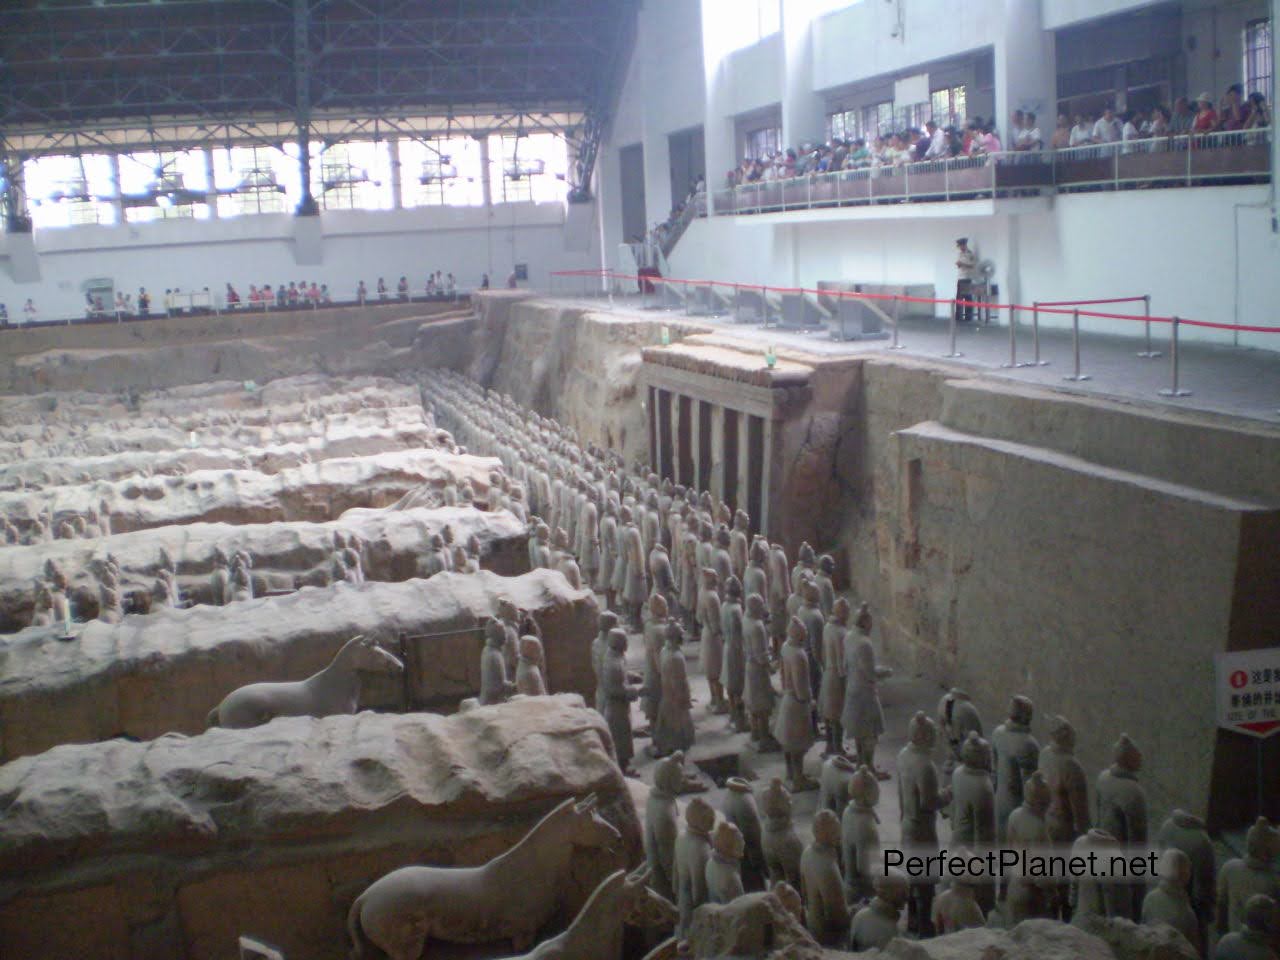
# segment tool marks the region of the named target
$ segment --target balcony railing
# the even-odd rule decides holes
[[[1016,152],[847,170],[745,184],[715,192],[716,214],[752,214],[804,209],[889,203],[961,200],[1029,195],[1055,190],[1117,189],[1141,186],[1187,186],[1242,182],[1265,182],[1270,176],[1271,128],[1142,140],[1057,150]]]

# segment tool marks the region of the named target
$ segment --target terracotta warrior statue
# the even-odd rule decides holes
[[[872,894],[874,878],[881,872],[878,818],[875,808],[879,800],[879,783],[871,769],[864,765],[859,767],[849,782],[849,801],[841,818],[841,860],[847,900],[853,903]]]
[[[837,818],[841,817],[849,799],[850,782],[858,769],[848,758],[840,754],[834,754],[827,758],[822,766],[819,778],[819,797],[818,808],[830,810]]]
[[[785,551],[780,543],[773,543],[770,548],[768,560],[768,594],[767,598],[769,603],[771,636],[776,648],[781,645],[785,637],[788,619],[787,602],[790,595],[790,579]]]
[[[779,778],[774,778],[761,794],[760,807],[763,816],[762,847],[770,886],[782,882],[789,883],[798,890],[801,884],[799,870],[802,853],[802,844],[792,822],[792,802],[790,793]]]
[[[773,733],[783,749],[786,762],[788,788],[794,792],[816,789],[817,783],[804,775],[803,764],[805,755],[814,742],[812,718],[812,688],[810,683],[809,658],[803,644],[807,634],[800,620],[793,617],[788,627],[787,638],[782,650],[782,698],[774,723]]]
[[[969,733],[975,731],[981,738],[984,729],[979,712],[967,693],[958,688],[953,688],[941,698],[938,707],[938,722],[949,750],[941,772],[949,776],[959,760],[959,752]]]
[[[952,780],[952,802],[950,812],[952,831],[951,843],[972,848],[981,855],[994,847],[996,837],[994,789],[991,780],[991,745],[972,731],[961,748],[961,764],[955,768]],[[994,891],[988,883],[979,886],[978,901],[985,911],[994,907]]]
[[[531,566],[535,569],[555,569],[555,559],[551,543],[551,534],[550,527],[544,522],[540,522],[535,525],[533,542],[531,546]],[[434,550],[435,544],[435,534],[429,542]],[[432,574],[428,572],[428,577]]]
[[[604,714],[613,740],[617,762],[624,775],[635,776],[631,764],[634,754],[631,720],[631,703],[640,696],[640,686],[628,682],[625,658],[627,647],[627,636],[624,630],[615,627],[609,634],[604,666],[603,683],[605,706]]]
[[[737,576],[730,575],[725,586],[724,598],[720,606],[720,629],[723,646],[721,685],[728,700],[732,729],[745,733],[749,728],[743,701],[745,682],[744,613],[742,603],[742,586]]]
[[[110,624],[118,623],[123,619],[124,613],[118,589],[105,581],[100,587],[100,595],[98,620]]]
[[[800,593],[800,584],[806,576],[811,577],[816,573],[816,554],[809,542],[803,541],[798,549],[797,562],[791,570],[789,580],[792,593]]]
[[[538,636],[526,635],[520,638],[518,659],[515,675],[516,693],[528,696],[547,695],[547,690],[542,671],[542,665],[544,658],[542,643]]]
[[[765,882],[765,872],[762,842],[762,823],[755,797],[749,782],[739,777],[731,777],[726,781],[722,812],[726,821],[735,825],[743,837],[745,850],[743,880],[748,889],[756,890],[763,889]]]
[[[494,618],[485,623],[485,643],[481,659],[481,685],[478,701],[480,705],[489,705],[503,702],[516,692],[514,683],[508,681],[505,659],[503,653],[505,634],[502,623]]]
[[[1208,944],[1210,939],[1210,928],[1214,921],[1216,858],[1212,843],[1203,820],[1183,810],[1175,809],[1157,832],[1155,843],[1158,850],[1179,849],[1188,856],[1191,866],[1188,893],[1198,921],[1201,943]]]
[[[827,809],[820,809],[815,815],[812,828],[813,840],[803,851],[800,864],[801,892],[805,907],[805,924],[820,944],[830,947],[839,947],[846,941],[851,917],[844,896],[844,886],[840,868],[841,825],[835,813]]]
[[[870,903],[855,914],[850,928],[849,947],[854,952],[886,947],[898,934],[898,924],[902,909],[908,897],[908,885],[905,877],[894,869],[877,877],[874,882],[874,896]]]
[[[1246,833],[1246,857],[1229,860],[1218,873],[1216,917],[1219,934],[1240,929],[1245,922],[1246,904],[1250,897],[1260,894],[1280,900],[1280,877],[1272,865],[1274,860],[1280,853],[1280,834],[1267,818],[1259,817]]]
[[[749,515],[743,510],[739,509],[734,512],[733,527],[730,533],[729,551],[733,574],[740,579],[744,577],[748,563],[750,542]]]
[[[695,730],[690,711],[692,702],[683,650],[683,631],[678,623],[669,620],[667,627],[667,638],[661,660],[662,695],[657,722],[653,730],[652,747],[654,753],[659,756],[678,750],[685,751],[694,744]]]
[[[1074,755],[1075,739],[1074,728],[1065,717],[1049,717],[1049,742],[1041,750],[1038,768],[1044,775],[1050,791],[1050,804],[1045,818],[1051,839],[1055,844],[1069,844],[1088,830],[1090,824],[1087,799],[1087,781],[1083,767]]]
[[[710,855],[705,866],[705,879],[707,902],[717,904],[728,904],[745,893],[742,876],[742,862],[745,850],[745,841],[737,826],[727,821],[720,821],[712,834]]]
[[[845,648],[851,610],[847,601],[842,597],[835,601],[823,628],[821,641],[822,677],[819,693],[819,714],[825,725],[826,735],[826,746],[824,756],[841,755],[844,751],[844,739],[842,719],[846,694],[846,667]]]
[[[1014,696],[1010,702],[1008,719],[993,730],[991,741],[994,758],[996,781],[997,838],[1003,841],[1008,817],[1021,803],[1023,782],[1038,766],[1040,746],[1030,731],[1033,709],[1032,701],[1025,696]]]
[[[836,598],[833,580],[836,568],[834,557],[828,554],[823,554],[818,559],[818,571],[815,580],[819,595],[819,605],[824,617],[830,618]]]
[[[1262,894],[1254,894],[1245,903],[1243,925],[1220,939],[1214,954],[1214,960],[1273,960],[1278,954],[1272,949],[1277,903],[1275,898]]]
[[[977,901],[977,879],[966,874],[953,879],[950,886],[934,899],[931,912],[931,922],[938,936],[954,933],[964,929],[984,926],[986,922],[984,911]],[[954,855],[968,859],[972,856],[970,852],[959,848]]]
[[[563,528],[557,528],[554,535],[553,568],[559,570],[574,589],[582,589],[582,578],[580,569],[575,558],[569,549],[569,536]]]
[[[685,810],[685,829],[676,840],[674,856],[675,860],[677,905],[681,914],[677,932],[681,936],[688,931],[693,912],[699,906],[707,902],[706,867],[711,851],[710,833],[715,823],[715,811],[702,797],[693,797]]]
[[[759,595],[766,603],[769,595],[769,587],[767,570],[768,558],[768,542],[758,537],[750,544],[749,560],[742,578],[744,595],[748,597],[754,593]]]
[[[718,577],[715,571],[704,567],[701,571],[701,584],[698,595],[697,618],[701,631],[701,664],[708,681],[710,692],[709,712],[716,714],[728,713],[729,709],[721,679],[723,668],[723,638],[721,632],[721,610]]]
[[[644,845],[646,861],[651,871],[651,884],[655,892],[672,901],[676,899],[674,852],[678,831],[678,811],[676,799],[684,782],[683,752],[677,751],[654,764],[653,786],[646,802],[644,825]]]
[[[597,711],[603,715],[605,711],[605,704],[603,688],[604,668],[610,631],[617,627],[619,622],[617,614],[609,610],[599,612],[597,634],[591,645],[592,666],[596,682],[594,705]]]
[[[1148,837],[1148,815],[1145,791],[1137,779],[1142,763],[1142,754],[1126,733],[1121,735],[1114,747],[1113,764],[1099,775],[1096,793],[1097,825],[1117,839],[1123,845],[1137,848],[1145,847]],[[1138,883],[1117,887],[1119,914],[1137,922],[1140,917],[1145,885]]]
[[[933,760],[937,739],[937,727],[924,711],[916,711],[908,725],[908,745],[897,755],[898,788],[902,844],[919,850],[926,856],[938,851],[937,813],[950,805],[950,790],[942,788],[940,775]],[[922,937],[932,936],[931,907],[934,890],[933,883],[911,883],[908,911],[908,930]]]
[[[860,606],[854,623],[855,629],[847,632],[845,639],[845,657],[846,685],[844,707],[842,715],[843,733],[853,738],[857,747],[858,761],[871,769],[880,780],[888,780],[888,774],[875,766],[874,756],[879,737],[884,731],[883,714],[878,694],[878,684],[880,680],[892,675],[892,670],[877,663],[873,644],[870,638],[873,620],[865,603]]]
[[[1199,953],[1203,952],[1204,946],[1200,936],[1199,925],[1188,892],[1192,869],[1190,859],[1180,850],[1171,847],[1161,855],[1158,866],[1158,885],[1145,894],[1141,907],[1140,922],[1144,924],[1165,923],[1182,933]]]
[[[1014,849],[1028,849],[1047,846],[1051,843],[1045,818],[1050,800],[1050,791],[1044,775],[1038,769],[1028,777],[1024,784],[1022,804],[1010,814],[1006,828],[1005,846]],[[1060,908],[1055,902],[1058,887],[1051,881],[1015,875],[1007,883],[1003,910],[1006,926],[1011,929],[1023,920],[1036,917],[1052,919],[1060,914]]]
[[[769,720],[778,695],[771,681],[772,663],[772,646],[769,638],[764,597],[759,593],[749,593],[747,599],[743,622],[743,640],[745,660],[745,679],[743,695],[743,705],[749,719],[751,739],[760,753],[781,749],[769,728]]]
[[[1094,916],[1107,918],[1122,916],[1128,890],[1121,885],[1099,880],[1087,873],[1072,883],[1071,898],[1071,913],[1074,920],[1081,917]],[[1109,856],[1123,854],[1121,846],[1115,837],[1100,828],[1092,828],[1076,839],[1071,848],[1071,855],[1086,857],[1093,854],[1103,862],[1109,862]]]
[[[669,620],[669,608],[666,600],[661,593],[653,593],[648,600],[648,615],[643,629],[644,663],[642,694],[643,710],[651,731],[656,724],[662,697],[661,658]]]

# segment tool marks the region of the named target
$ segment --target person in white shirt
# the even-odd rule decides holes
[[[1014,149],[1020,151],[1034,151],[1041,150],[1044,145],[1042,134],[1036,123],[1036,114],[1028,111],[1025,115],[1023,127],[1017,131],[1014,144]]]
[[[1075,123],[1071,131],[1069,143],[1069,147],[1076,147],[1089,145],[1092,141],[1092,135],[1091,128],[1083,116],[1078,114],[1075,118]]]
[[[930,140],[930,144],[924,155],[924,159],[928,160],[939,159],[945,159],[949,154],[945,131],[932,120],[926,122],[926,130]]]
[[[1102,144],[1118,142],[1121,138],[1121,126],[1111,107],[1107,105],[1102,115],[1095,123],[1092,132],[1092,140],[1096,143]]]
[[[1009,133],[1009,140],[1011,147],[1015,150],[1020,149],[1019,144],[1025,128],[1025,119],[1023,110],[1014,110],[1012,117],[1012,124]]]
[[[1124,144],[1123,152],[1128,153],[1133,152],[1136,148],[1133,142],[1141,139],[1141,134],[1136,122],[1140,119],[1135,111],[1126,111],[1122,116],[1123,122],[1121,132],[1121,139]]]

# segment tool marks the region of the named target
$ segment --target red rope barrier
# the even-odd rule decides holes
[[[1039,301],[1041,306],[1072,306],[1095,305],[1143,301],[1147,299],[1147,295],[1126,297],[1060,301]]]
[[[555,271],[552,276],[593,275],[617,280],[638,282],[642,280],[650,284],[709,285],[787,294],[811,294],[818,297],[823,296],[937,305],[946,305],[953,308],[958,304],[977,310],[1015,310],[1070,316],[1077,314],[1081,317],[1172,324],[1173,316],[1147,316],[1072,309],[1066,309],[1064,305],[1116,303],[1147,299],[1141,297],[1072,301],[1044,302],[1034,305],[971,301],[837,290],[823,290],[798,287],[784,287],[728,281],[694,280],[655,276],[641,277],[608,270],[585,270],[581,271]],[[1252,326],[1179,318],[1178,323],[1214,329],[1262,333],[1280,333],[1280,327]]]

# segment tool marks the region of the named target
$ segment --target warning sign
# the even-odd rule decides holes
[[[1280,731],[1280,648],[1274,648],[1217,654],[1215,658],[1217,726],[1262,739]]]

